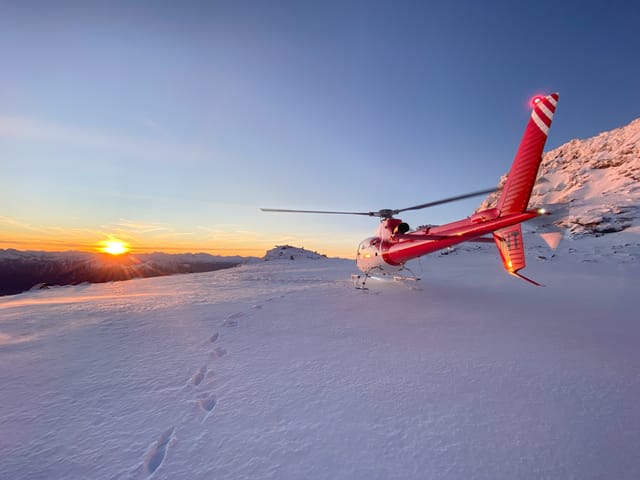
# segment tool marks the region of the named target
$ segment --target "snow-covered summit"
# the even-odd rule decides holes
[[[575,139],[544,154],[540,170],[529,205],[547,207],[555,214],[549,219],[557,225],[567,229],[569,236],[576,238],[591,234],[600,235],[625,230],[631,227],[640,227],[640,117],[626,126],[602,133],[591,138],[581,140]],[[498,193],[493,193],[478,208],[491,208],[495,203]],[[504,185],[507,175],[500,178],[499,187]]]
[[[326,258],[326,255],[320,254],[318,252],[314,252],[301,248],[288,245],[279,245],[267,251],[263,259],[264,261],[281,260],[316,259]]]

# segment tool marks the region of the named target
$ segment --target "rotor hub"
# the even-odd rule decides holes
[[[371,212],[375,215],[373,216],[378,216],[382,219],[391,219],[396,212],[394,210],[390,209],[382,209],[377,212]]]

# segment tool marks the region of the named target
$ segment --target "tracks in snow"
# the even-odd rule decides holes
[[[193,376],[192,381],[193,385],[197,386],[200,385],[206,374],[208,369],[206,365],[205,365],[200,368],[200,370]]]
[[[158,439],[150,448],[144,461],[144,468],[150,478],[164,462],[166,457],[168,448],[173,444],[173,436],[175,431],[175,427],[171,427],[160,435]]]
[[[195,371],[183,386],[182,390],[186,389],[187,397],[196,394],[191,400],[185,399],[186,403],[196,404],[198,408],[196,414],[201,416],[201,423],[205,422],[210,416],[214,414],[219,401],[214,388],[206,379],[214,377],[215,373],[212,367],[212,362],[218,362],[228,354],[227,350],[218,344],[221,337],[219,331],[214,331],[209,337],[205,347],[214,347],[208,353],[206,362]],[[141,467],[144,478],[151,479],[167,460],[168,453],[177,440],[175,434],[178,427],[172,426],[166,430],[149,446]],[[223,327],[234,327],[238,325],[239,321],[252,313],[259,311],[268,303],[273,301],[278,297],[273,297],[252,306],[244,311],[239,311],[229,315],[221,322]],[[281,294],[278,298],[282,298],[286,296]]]

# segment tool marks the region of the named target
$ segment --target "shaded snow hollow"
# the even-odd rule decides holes
[[[421,290],[370,280],[370,292],[354,291],[348,277],[355,271],[351,261],[327,259],[256,263],[217,272],[58,288],[0,298],[0,478],[23,479],[212,479],[524,479],[557,478],[630,480],[640,478],[640,356],[638,345],[640,330],[636,312],[638,257],[570,253],[565,247],[551,261],[531,241],[527,273],[548,286],[536,288],[504,274],[495,250],[481,246],[428,257],[412,266],[423,277]]]

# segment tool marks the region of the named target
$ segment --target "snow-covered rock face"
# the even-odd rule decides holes
[[[326,255],[323,255],[316,252],[312,252],[304,249],[287,245],[280,246],[277,246],[270,250],[268,250],[263,258],[264,261],[283,260],[312,259],[319,259],[326,258]]]
[[[544,154],[538,178],[531,196],[530,207],[548,207],[554,214],[549,220],[556,225],[567,229],[568,235],[575,238],[587,235],[601,235],[640,226],[640,117],[626,126],[583,140],[573,140]],[[492,208],[495,204],[499,193],[494,193],[487,197],[478,209]],[[504,186],[507,176],[500,178],[499,187]]]

